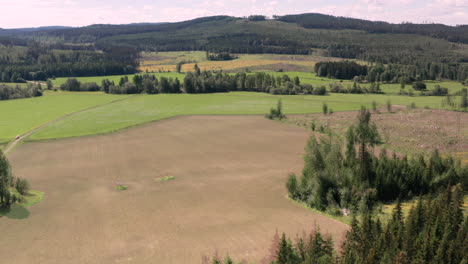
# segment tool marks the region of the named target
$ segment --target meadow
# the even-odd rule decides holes
[[[91,135],[107,133],[145,123],[181,115],[229,115],[238,114],[247,115],[258,114],[262,115],[268,112],[270,108],[276,105],[278,98],[282,100],[285,114],[320,113],[325,102],[334,112],[343,111],[357,110],[363,105],[370,107],[373,100],[382,106],[389,100],[396,105],[408,105],[413,102],[420,106],[426,106],[432,108],[440,107],[441,97],[418,97],[375,95],[332,94],[327,96],[298,95],[290,96],[277,96],[263,93],[243,92],[232,92],[230,93],[206,94],[175,94],[141,95],[124,100],[85,111],[55,122],[33,134],[29,140],[39,140]]]
[[[106,104],[111,102],[117,100],[127,97],[126,95],[122,96],[103,94],[105,93],[84,93],[58,92],[46,91],[44,96],[32,98],[12,100],[0,101],[0,142],[4,142],[11,141],[15,136],[23,134],[57,118],[98,105]]]

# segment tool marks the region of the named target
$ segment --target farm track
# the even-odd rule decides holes
[[[133,95],[135,96],[124,97],[126,98],[119,99],[103,104],[97,105],[71,113],[67,114],[55,119],[45,123],[21,135],[16,139],[8,143],[3,152],[6,156],[11,151],[22,141],[38,131],[50,125],[69,117],[72,116],[91,110],[111,104],[123,101],[137,96],[139,95]]]

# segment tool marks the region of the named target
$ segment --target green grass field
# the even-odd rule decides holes
[[[14,87],[19,85],[21,87],[26,87],[27,85],[27,83],[8,83],[0,82],[0,85],[4,84],[5,85]]]
[[[127,96],[109,95],[102,93],[79,93],[46,91],[44,96],[40,97],[14,100],[0,101],[0,143],[10,141],[16,136],[27,132],[45,123],[65,115],[98,105],[105,104],[118,99],[124,98]]]
[[[68,117],[42,129],[30,137],[31,140],[39,140],[83,136],[113,132],[125,128],[149,122],[181,115],[239,114],[266,114],[271,107],[275,106],[279,98],[282,98],[285,114],[292,114],[321,112],[323,103],[327,103],[329,108],[336,112],[340,111],[357,110],[363,105],[369,107],[374,100],[379,104],[383,105],[389,100],[396,105],[408,105],[414,101],[418,107],[427,106],[433,108],[440,108],[441,97],[418,97],[374,95],[333,94],[326,96],[299,95],[295,96],[276,96],[263,93],[241,92],[233,92],[229,93],[209,94],[175,94],[141,95],[115,103],[106,105]]]

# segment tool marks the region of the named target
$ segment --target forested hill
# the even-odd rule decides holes
[[[395,24],[379,21],[373,21],[351,18],[334,16],[315,13],[308,13],[310,14],[289,15],[278,17],[276,18],[280,21],[291,23],[295,23],[305,28],[328,29],[349,29],[362,30],[371,33],[393,33],[416,34],[444,39],[452,42],[456,42],[468,44],[468,25],[449,26],[441,24],[419,24],[407,23]]]
[[[63,38],[65,41],[78,42],[94,42],[107,37],[129,34],[137,34],[151,32],[155,33],[162,32],[172,32],[190,27],[194,27],[199,24],[211,21],[230,19],[234,19],[235,18],[224,16],[215,16],[213,17],[206,17],[175,23],[139,23],[115,25],[109,24],[96,24],[84,27],[64,29],[60,29],[43,32],[36,32],[35,36],[51,36]]]
[[[468,42],[468,26],[453,27],[439,24],[420,25],[416,24],[394,24],[316,14],[303,14],[278,17],[274,19],[266,19],[262,16],[253,16],[246,18],[239,18],[227,16],[216,16],[199,18],[182,22],[154,24],[150,23],[119,25],[93,25],[85,27],[37,31],[22,36],[30,39],[59,40],[70,43],[94,43],[99,50],[111,46],[121,46],[135,48],[142,51],[172,51],[205,50],[216,52],[249,53],[304,54],[313,53],[313,49],[323,49],[326,56],[367,60],[372,62],[385,63],[414,64],[415,61],[451,63],[468,62],[468,46],[460,42]]]
[[[72,27],[58,26],[47,26],[45,27],[28,28],[24,28],[6,29],[0,28],[0,36],[4,36],[21,34],[25,34],[37,32],[42,32],[51,30],[68,29]]]
[[[135,72],[138,65],[137,57],[140,51],[207,51],[215,53],[236,53],[310,54],[368,61],[375,65],[386,64],[389,71],[402,71],[417,79],[422,77],[420,70],[437,73],[445,78],[464,81],[468,67],[468,25],[454,27],[437,24],[420,25],[414,24],[395,24],[329,16],[318,14],[304,14],[278,17],[271,19],[258,15],[242,18],[227,16],[218,16],[206,17],[175,23],[144,23],[120,25],[105,25],[101,24],[75,28],[52,27],[31,29],[0,30],[0,72],[10,80],[25,80],[56,76],[74,76],[124,74]],[[379,74],[383,73],[383,67],[379,67]]]

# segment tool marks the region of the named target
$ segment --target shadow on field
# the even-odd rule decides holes
[[[6,216],[7,218],[14,219],[25,219],[29,217],[30,213],[25,207],[19,206],[14,206],[9,209],[0,209],[0,217]]]

